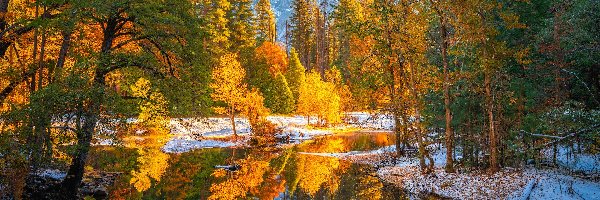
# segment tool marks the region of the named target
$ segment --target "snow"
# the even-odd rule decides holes
[[[233,133],[231,125],[231,122],[229,118],[221,118],[213,117],[211,118],[177,118],[171,119],[169,123],[170,133],[174,135],[193,135],[205,138],[219,138],[228,137],[234,134]],[[250,135],[250,126],[248,120],[244,118],[237,118],[234,120],[236,127],[236,131],[238,135]]]
[[[116,145],[116,143],[113,139],[109,138],[99,138],[95,139],[97,140],[96,142],[91,145],[93,146],[109,146]]]
[[[537,179],[531,179],[521,192],[518,191],[513,194],[514,197],[511,199],[516,200],[527,200],[531,194],[531,193],[537,182]]]
[[[411,157],[399,158],[395,164],[389,163],[389,159],[395,152],[395,146],[391,145],[370,151],[355,151],[339,153],[298,152],[302,154],[331,157],[347,160],[356,163],[370,164],[379,168],[377,174],[382,179],[404,189],[413,194],[432,193],[455,199],[499,199],[524,200],[529,199],[533,200],[570,199],[600,200],[600,183],[571,176],[558,170],[540,170],[528,168],[523,170],[519,170],[511,168],[506,168],[495,174],[490,174],[486,171],[476,171],[452,173],[445,173],[444,169],[445,163],[446,149],[435,145],[427,146],[434,161],[434,171],[429,174],[422,174],[419,167],[417,158]],[[586,169],[596,161],[584,155],[578,162],[560,161],[567,163],[574,163],[573,166],[584,166],[580,168]],[[565,155],[559,154],[559,160],[564,159]],[[460,154],[456,158],[461,158]]]
[[[580,199],[591,200],[596,200],[600,199],[600,183],[595,182],[563,174],[555,170],[538,170],[530,169],[525,171],[526,177],[534,177],[535,184],[528,184],[522,192],[517,191],[517,197],[508,198],[514,200],[519,199],[542,200],[556,199],[567,200],[576,200]]]
[[[600,173],[600,156],[598,155],[584,154],[586,153],[580,154],[574,154],[570,148],[570,147],[561,146],[557,148],[557,164],[572,171],[581,172],[586,173],[584,174]],[[547,148],[544,152],[545,157],[550,160],[551,160],[553,156],[553,152],[552,148]]]
[[[178,139],[172,139],[163,146],[162,150],[167,153],[181,153],[191,151],[195,149],[210,148],[224,148],[242,145],[241,143],[231,142],[232,141],[207,140],[200,140]]]
[[[371,114],[364,112],[349,112],[345,114],[345,116],[349,124],[353,124],[357,127],[365,129],[382,130],[393,130],[395,123],[392,115],[388,114]]]
[[[40,171],[36,174],[42,177],[50,178],[58,180],[61,180],[65,178],[66,177],[66,173],[56,169],[45,169]]]

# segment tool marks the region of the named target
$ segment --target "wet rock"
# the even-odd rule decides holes
[[[46,176],[39,174],[31,174],[26,183],[26,187],[23,195],[23,199],[72,199],[64,196],[60,184],[62,180],[54,178],[51,176]],[[121,173],[109,172],[94,172],[85,173],[81,186],[78,191],[78,196],[80,200],[88,196],[98,200],[103,199],[108,199],[109,193],[107,187],[111,186]]]

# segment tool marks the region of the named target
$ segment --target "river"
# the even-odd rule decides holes
[[[216,148],[200,149],[177,154],[164,153],[160,148],[160,142],[139,140],[137,147],[129,147],[99,146],[94,148],[90,157],[95,158],[89,161],[88,170],[110,171],[123,172],[112,186],[108,188],[110,199],[406,199],[406,195],[397,188],[383,183],[377,177],[375,169],[367,165],[351,163],[337,158],[306,154],[307,153],[340,153],[354,151],[366,151],[373,150],[393,144],[393,135],[389,133],[375,133],[355,132],[315,138],[296,145],[279,144],[279,148],[255,148],[251,147],[235,148]],[[214,168],[219,165],[240,165],[239,169],[232,171]]]

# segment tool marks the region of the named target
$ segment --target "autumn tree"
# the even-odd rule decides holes
[[[287,55],[284,48],[280,44],[271,42],[264,42],[256,49],[255,56],[260,63],[260,64],[264,64],[268,67],[268,71],[272,77],[279,73],[284,73],[287,71],[288,63]]]
[[[343,81],[342,74],[341,76],[341,71],[335,66],[334,66],[329,69],[325,71],[325,81],[332,83],[335,87],[336,92],[340,98],[340,111],[351,111],[354,107],[352,98],[352,94],[349,87]]]
[[[340,98],[336,92],[334,83],[322,81],[321,76],[319,72],[314,71],[307,74],[305,83],[301,85],[299,92],[299,96],[297,104],[296,112],[307,117],[307,123],[310,124],[310,116],[315,116],[319,119],[316,124],[322,126],[330,124],[335,124],[341,122],[340,113]]]
[[[241,66],[235,54],[225,54],[219,60],[219,64],[212,74],[213,83],[209,84],[213,91],[211,95],[213,100],[223,102],[227,107],[215,107],[215,112],[222,114],[228,114],[230,118],[234,136],[237,137],[237,134],[235,124],[235,113],[241,110],[243,105],[243,99],[247,89],[246,83],[244,83],[245,71]]]
[[[279,44],[266,41],[261,44],[255,51],[255,61],[253,64],[253,70],[249,72],[249,82],[253,87],[257,87],[264,94],[265,100],[265,105],[273,112],[287,114],[293,110],[293,100],[294,98],[283,74],[286,73],[288,65],[288,60],[285,50]]]
[[[167,127],[169,120],[168,106],[168,102],[160,91],[152,87],[150,81],[144,78],[139,78],[135,83],[135,84],[130,87],[132,92],[132,96],[141,100],[139,108],[140,110],[138,117],[138,122],[142,124],[147,128],[152,128],[154,132],[159,132],[163,133],[167,131]]]

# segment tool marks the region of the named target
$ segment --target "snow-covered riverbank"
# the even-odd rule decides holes
[[[595,200],[600,199],[600,183],[593,180],[584,179],[567,174],[563,170],[551,169],[535,169],[531,167],[520,169],[506,168],[496,174],[491,174],[485,171],[476,171],[453,173],[446,173],[443,168],[445,164],[445,148],[434,151],[432,156],[435,168],[431,174],[422,174],[419,169],[417,158],[403,158],[396,160],[396,163],[391,162],[395,150],[395,146],[388,146],[377,150],[361,152],[331,153],[302,153],[313,155],[335,157],[353,162],[372,165],[378,168],[377,173],[382,180],[393,184],[411,193],[417,194],[432,193],[445,197],[456,199],[512,199],[516,200],[525,199],[539,200],[556,199],[576,199]],[[593,165],[598,160],[587,158],[571,162],[571,166],[577,167]],[[559,160],[566,159],[561,157],[567,155],[560,154]]]
[[[252,134],[249,122],[246,118],[236,118],[235,122],[237,135],[243,138],[237,141],[226,141],[233,136],[230,119],[228,118],[210,117],[212,118],[182,118],[172,119],[169,124],[171,137],[162,150],[168,153],[180,153],[202,148],[230,147],[246,145],[247,137]],[[281,133],[275,137],[286,138],[293,142],[298,142],[320,136],[330,135],[336,132],[351,130],[390,130],[393,126],[393,120],[387,115],[372,115],[360,112],[346,113],[347,123],[331,127],[323,128],[316,128],[307,124],[307,118],[304,116],[268,116],[267,119],[281,129]],[[309,120],[316,122],[316,118],[313,117]]]

